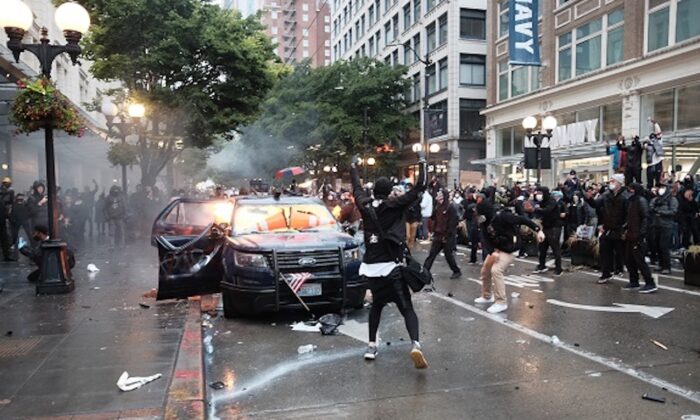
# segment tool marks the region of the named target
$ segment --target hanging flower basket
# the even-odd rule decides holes
[[[114,166],[131,166],[138,162],[136,147],[135,146],[127,143],[115,143],[111,145],[107,154],[108,161]]]
[[[43,129],[50,123],[55,129],[61,129],[68,134],[80,137],[84,134],[85,126],[77,110],[64,95],[59,92],[48,79],[42,77],[30,82],[18,81],[21,92],[15,99],[11,108],[10,117],[10,122],[15,125],[18,133],[28,134]]]

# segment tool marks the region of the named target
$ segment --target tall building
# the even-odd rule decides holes
[[[656,119],[662,129],[665,153],[664,170],[674,170],[680,174],[695,173],[700,164],[700,0],[542,0],[539,21],[542,67],[508,66],[508,0],[489,1],[488,38],[488,107],[483,112],[487,122],[487,159],[478,162],[487,164],[487,177],[490,182],[507,183],[527,179],[534,181],[535,171],[522,169],[522,149],[527,139],[521,124],[524,117],[554,115],[559,125],[551,138],[552,169],[543,171],[543,183],[553,185],[572,170],[598,180],[606,180],[612,172],[612,163],[605,150],[606,139],[613,142],[621,135],[629,139],[636,134],[643,138],[651,133],[648,118]]]
[[[81,66],[73,65],[67,54],[60,54],[53,62],[51,78],[57,87],[80,112],[90,129],[80,138],[69,136],[61,131],[54,131],[57,183],[65,188],[89,186],[94,177],[102,187],[107,188],[121,178],[120,169],[111,167],[106,157],[109,143],[97,133],[96,127],[104,127],[105,120],[100,113],[87,110],[83,104],[92,101],[99,91],[112,87],[93,78],[89,71],[90,63],[81,57]],[[9,115],[12,104],[18,92],[16,81],[33,78],[40,74],[39,60],[27,50],[21,54],[19,63],[15,63],[12,53],[6,46],[7,38],[4,30],[0,27],[0,177],[9,176],[13,178],[15,190],[22,192],[29,188],[34,180],[46,178],[46,166],[43,130],[29,135],[16,133],[16,128],[9,122]],[[25,36],[24,42],[38,43],[41,36],[41,27],[47,27],[50,39],[64,44],[65,40],[54,20],[55,7],[50,0],[23,0],[34,13],[34,23]],[[139,178],[135,173],[129,177],[135,181]]]
[[[285,64],[298,63],[310,59],[312,66],[321,66],[329,64],[331,59],[330,44],[330,17],[329,6],[326,0],[263,0],[263,11],[262,22],[267,28],[267,33],[277,45],[277,54]]]
[[[412,89],[406,94],[410,105],[406,111],[414,115],[421,124],[421,132],[438,151],[430,154],[431,168],[450,188],[455,181],[474,179],[475,172],[483,168],[470,162],[485,156],[483,129],[484,119],[478,112],[486,105],[486,0],[333,0],[333,12],[332,55],[334,60],[365,56],[373,57],[394,65],[400,64],[408,66],[408,76],[412,81]],[[411,177],[414,172],[415,156],[409,143],[402,152],[399,164],[403,176]],[[427,118],[423,118],[424,108],[428,108]]]
[[[262,2],[259,0],[222,0],[221,6],[225,9],[234,9],[240,11],[243,17],[247,17],[256,13],[260,8]]]

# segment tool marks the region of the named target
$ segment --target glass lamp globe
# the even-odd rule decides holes
[[[376,161],[374,157],[370,157],[367,159],[367,163],[370,167],[371,166],[375,165]]]
[[[554,130],[557,126],[557,121],[555,117],[551,116],[546,116],[548,117],[545,117],[542,123],[542,128],[545,130],[549,131]]]
[[[107,99],[105,99],[102,103],[101,107],[101,111],[105,116],[109,117],[113,117],[117,116],[118,112],[118,108],[116,104],[114,104],[111,100]]]
[[[140,118],[144,117],[145,113],[145,108],[143,104],[135,103],[133,103],[128,106],[128,113],[130,117],[135,118]]]
[[[90,18],[86,9],[77,3],[69,2],[61,5],[56,9],[55,16],[55,21],[58,27],[63,31],[68,31],[77,32],[82,34],[86,33],[90,25]]]
[[[3,10],[0,14],[0,27],[5,28],[15,28],[27,31],[32,25],[34,17],[32,11],[25,3],[20,0],[7,0],[2,3]]]
[[[533,130],[537,125],[537,120],[536,118],[532,116],[527,116],[529,117],[524,118],[522,122],[522,125],[524,129],[529,130]]]
[[[438,153],[440,150],[440,145],[436,144],[431,144],[429,148],[429,151],[432,153]]]
[[[417,152],[415,153],[422,151],[422,147],[423,148],[421,143],[416,143],[412,145],[412,148],[413,152]]]

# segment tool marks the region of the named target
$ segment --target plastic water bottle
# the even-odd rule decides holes
[[[299,346],[297,350],[298,354],[303,354],[313,352],[317,347],[316,345],[309,344],[305,345]]]

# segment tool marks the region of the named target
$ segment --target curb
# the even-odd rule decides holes
[[[164,419],[205,419],[205,402],[204,379],[202,348],[201,308],[199,300],[188,300],[188,312],[182,339],[179,348],[172,379],[168,392],[164,415]]]

